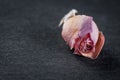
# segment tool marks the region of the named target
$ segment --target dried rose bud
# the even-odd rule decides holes
[[[76,12],[77,14],[77,10],[74,9],[72,10],[66,15],[63,18],[60,23],[59,26],[63,24],[62,35],[63,38],[70,47],[72,49],[74,49],[74,54],[81,55],[82,55],[89,58],[94,59],[96,59],[98,56],[104,44],[105,39],[103,33],[98,30],[97,26],[93,20],[94,19],[90,16],[82,15],[75,15]]]

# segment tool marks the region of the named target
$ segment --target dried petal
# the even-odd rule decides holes
[[[67,18],[65,21],[62,22],[64,22],[62,32],[62,36],[63,38],[67,43],[70,47],[72,49],[74,49],[74,54],[81,55],[86,56],[84,57],[88,57],[92,59],[98,58],[97,57],[99,54],[104,44],[105,39],[103,34],[100,32],[99,31],[97,27],[97,26],[93,20],[93,18],[89,16],[83,15],[75,15],[71,17],[69,17],[70,15],[70,11],[67,16]],[[65,19],[66,17],[66,16],[64,17]]]

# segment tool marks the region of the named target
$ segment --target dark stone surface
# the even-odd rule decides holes
[[[120,11],[119,0],[63,0],[10,0],[0,0],[0,80],[120,80],[120,15],[119,17]],[[105,45],[101,52],[99,56],[96,60],[92,60],[84,57],[73,55],[73,51],[70,51],[69,47],[66,44],[63,40],[61,36],[61,28],[58,28],[57,26],[60,20],[70,9],[74,8],[78,10],[80,14],[84,14],[89,15],[94,17],[94,21],[96,22],[99,27],[100,30],[103,31],[104,35],[105,35],[106,39]]]

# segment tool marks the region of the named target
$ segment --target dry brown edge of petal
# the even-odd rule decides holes
[[[105,40],[105,38],[102,32],[99,32],[99,36],[98,41],[95,47],[95,51],[94,54],[96,55],[93,55],[93,59],[96,59],[100,53],[101,49],[102,50]]]

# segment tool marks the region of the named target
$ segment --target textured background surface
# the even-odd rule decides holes
[[[119,17],[120,12],[120,8],[118,0],[90,0],[60,0],[56,1],[50,0],[42,0],[44,1],[38,0],[0,0],[0,80],[119,80],[120,78],[120,15]],[[104,47],[99,57],[95,60],[93,60],[86,58],[78,56],[71,54],[73,53],[66,44],[61,37],[61,28],[56,27],[58,26],[59,21],[70,9],[74,8],[78,10],[80,14],[84,14],[89,15],[94,17],[94,21],[96,22],[99,27],[99,28],[104,34],[106,38],[106,42]]]

